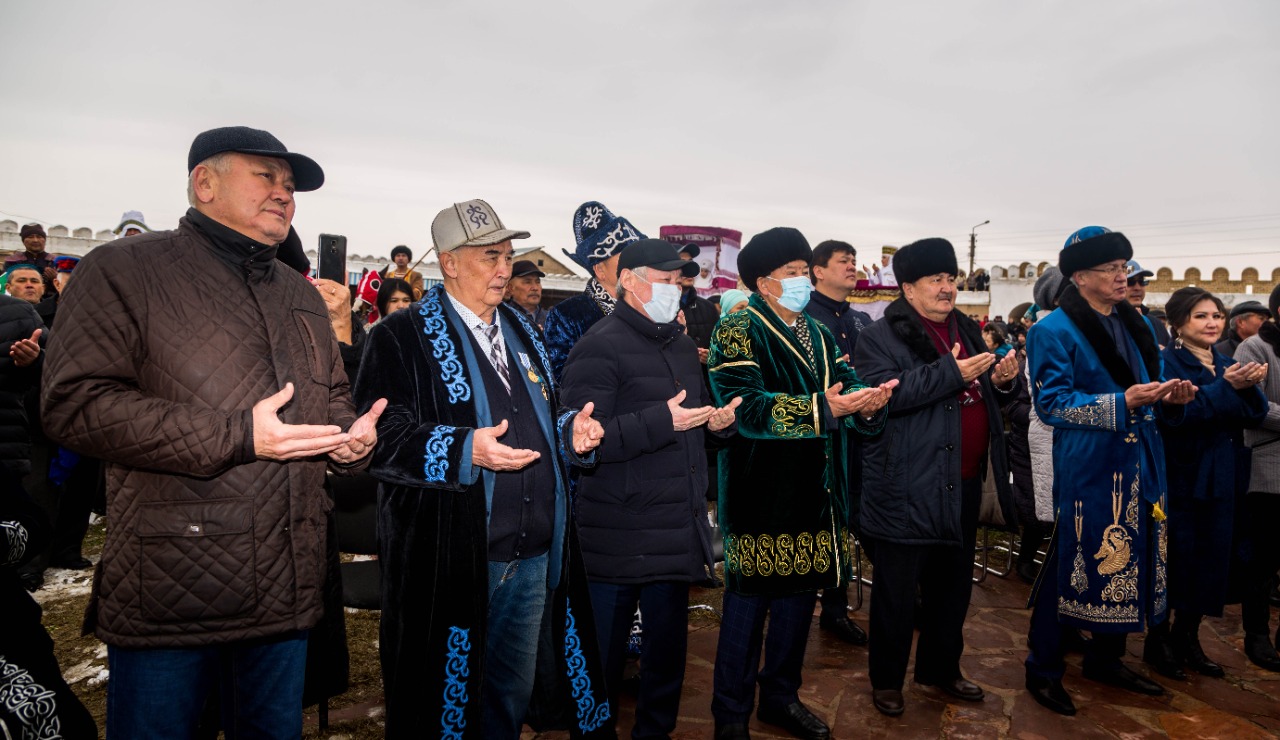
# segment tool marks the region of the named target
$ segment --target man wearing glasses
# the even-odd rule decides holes
[[[1153,273],[1142,268],[1136,260],[1129,260],[1124,266],[1127,276],[1127,302],[1146,317],[1150,312],[1150,308],[1144,305],[1148,278],[1153,276]],[[1151,323],[1156,335],[1157,341],[1161,348],[1169,346],[1171,339],[1164,322],[1152,319]]]

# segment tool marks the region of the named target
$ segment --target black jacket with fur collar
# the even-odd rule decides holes
[[[896,378],[900,381],[888,406],[888,418],[883,434],[863,442],[863,490],[861,524],[867,536],[907,544],[961,544],[966,540],[961,525],[960,471],[961,413],[957,397],[966,386],[954,356],[939,353],[916,312],[901,296],[886,309],[885,317],[863,331],[855,349],[855,369],[870,386]],[[1014,398],[1016,388],[1006,392],[996,390],[987,372],[979,378],[990,421],[990,458],[996,493],[995,501],[985,506],[983,520],[1015,527],[1016,513],[1010,478],[1005,433],[1000,407]],[[955,311],[959,340],[971,355],[987,351],[977,322]]]

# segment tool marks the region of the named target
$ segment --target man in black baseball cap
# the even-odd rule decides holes
[[[295,192],[307,192],[319,189],[324,184],[324,172],[314,160],[301,154],[289,152],[283,143],[269,132],[242,126],[233,126],[213,129],[200,133],[193,142],[188,157],[188,169],[189,175],[198,166],[216,155],[231,152],[280,159],[288,163],[292,171]]]
[[[540,329],[544,327],[548,310],[541,305],[542,293],[541,278],[546,276],[532,260],[519,260],[513,263],[511,277],[508,282],[506,302],[513,308],[517,308],[528,316]]]

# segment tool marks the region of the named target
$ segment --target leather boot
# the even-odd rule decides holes
[[[1280,659],[1268,634],[1256,634],[1250,633],[1245,636],[1244,645],[1246,656],[1256,665],[1264,669],[1275,672],[1280,672]]]
[[[1176,659],[1187,667],[1204,676],[1216,678],[1223,678],[1225,673],[1222,667],[1207,657],[1198,639],[1198,632],[1201,621],[1201,615],[1186,617],[1179,615],[1171,631],[1170,644]]]
[[[1175,655],[1170,644],[1170,631],[1167,619],[1165,623],[1150,628],[1144,642],[1143,660],[1162,676],[1176,680],[1185,681],[1187,677]]]

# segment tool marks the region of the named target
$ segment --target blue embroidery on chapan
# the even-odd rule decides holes
[[[554,391],[554,381],[550,372],[551,365],[547,354],[538,332],[534,328],[525,315],[519,311],[512,311],[523,328],[528,337],[531,341],[541,360],[544,370],[543,374],[546,378],[547,383],[550,389]]]
[[[461,740],[466,726],[465,707],[468,700],[466,681],[469,675],[467,660],[470,649],[469,630],[451,626],[447,643],[448,649],[446,656],[442,714],[442,738]]]
[[[454,345],[447,333],[447,322],[440,303],[441,287],[438,286],[429,290],[420,303],[419,312],[424,319],[425,325],[424,331],[430,339],[432,345],[434,358],[440,362],[441,378],[446,385],[450,404],[456,404],[460,401],[469,401],[471,397],[471,389],[463,374],[463,364],[458,358]]]
[[[580,731],[589,732],[597,729],[611,717],[607,702],[598,705],[591,688],[591,681],[586,671],[586,661],[577,631],[575,619],[566,600],[566,621],[565,650],[572,693],[575,702]]]
[[[439,425],[433,430],[425,446],[425,452],[424,475],[427,482],[444,482],[449,467],[448,462],[448,452],[454,439],[452,435],[456,428],[451,426]]]

